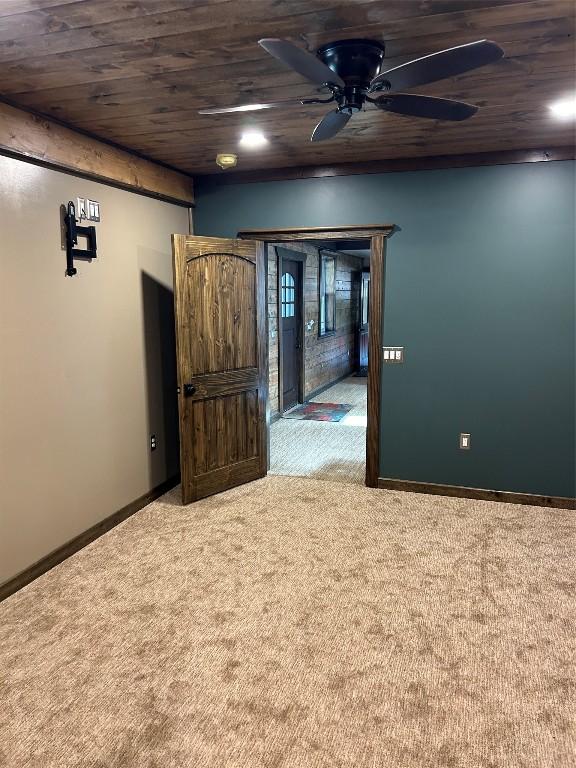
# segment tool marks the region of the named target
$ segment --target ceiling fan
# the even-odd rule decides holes
[[[352,39],[333,42],[319,48],[315,55],[282,39],[268,38],[259,41],[259,45],[271,55],[325,91],[327,98],[311,98],[227,107],[201,109],[198,114],[211,115],[302,105],[336,103],[336,108],[326,114],[314,129],[310,139],[315,142],[331,138],[344,128],[352,116],[369,103],[381,110],[398,114],[439,120],[458,121],[465,120],[477,112],[478,107],[464,102],[421,95],[398,92],[460,74],[499,60],[504,52],[495,42],[482,40],[451,48],[416,59],[382,72],[385,47],[383,43],[366,39]]]

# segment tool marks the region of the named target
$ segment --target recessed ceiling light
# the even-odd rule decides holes
[[[247,130],[242,135],[240,142],[241,146],[252,149],[260,148],[268,144],[268,140],[261,131],[253,130]]]
[[[562,100],[550,105],[550,109],[555,116],[561,119],[568,119],[576,116],[576,95]]]

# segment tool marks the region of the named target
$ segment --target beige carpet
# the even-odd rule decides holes
[[[367,398],[367,378],[350,377],[334,385],[317,397],[311,398],[315,402],[330,402],[352,404],[352,408],[342,421],[337,423],[300,420],[280,419],[270,427],[270,473],[275,475],[304,476],[328,481],[364,484],[365,471]]]
[[[174,491],[0,605],[0,765],[15,768],[564,768],[574,765],[574,553],[576,517],[573,512],[382,491],[306,479],[271,477],[183,509]]]

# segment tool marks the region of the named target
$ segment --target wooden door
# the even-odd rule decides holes
[[[282,338],[282,373],[283,411],[288,410],[298,403],[300,390],[301,363],[301,312],[302,296],[301,263],[297,261],[282,258],[281,264],[280,297],[280,318]]]
[[[173,245],[180,437],[180,455],[183,503],[187,503],[264,476],[267,470],[266,398],[267,394],[265,275],[264,244],[254,241],[173,235]]]

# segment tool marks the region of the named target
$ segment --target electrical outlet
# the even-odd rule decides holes
[[[463,450],[469,450],[471,445],[471,435],[468,433],[461,433],[459,437],[459,448]]]
[[[150,447],[151,451],[152,451],[156,450],[157,446],[156,436],[153,433],[150,437]]]

